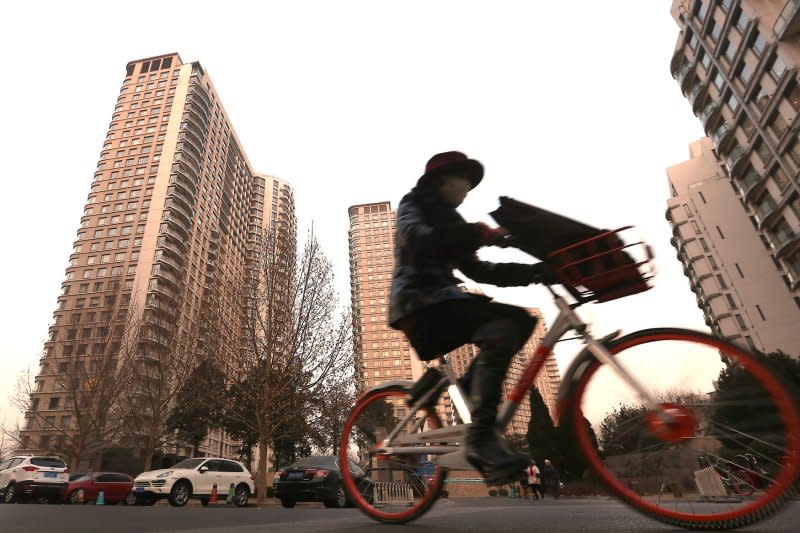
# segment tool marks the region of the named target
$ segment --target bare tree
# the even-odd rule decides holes
[[[176,320],[162,314],[156,306],[160,304],[151,299],[145,308],[135,350],[131,355],[129,367],[131,374],[130,386],[126,389],[122,417],[125,423],[126,437],[136,442],[144,457],[143,471],[151,470],[153,454],[172,438],[164,425],[171,413],[178,394],[196,366],[200,340],[199,323],[194,319]]]
[[[26,426],[20,431],[23,442],[29,430],[46,431],[50,449],[42,451],[62,455],[72,469],[84,468],[100,469],[103,450],[117,443],[124,422],[121,415],[122,396],[130,384],[130,356],[139,330],[138,323],[128,311],[127,307],[115,302],[113,307],[82,314],[94,317],[99,316],[99,320],[81,318],[81,313],[72,312],[66,341],[77,341],[77,350],[69,343],[55,345],[42,359],[39,376],[51,376],[53,396],[48,400],[48,405],[39,404],[42,390],[29,369],[20,375],[11,403],[26,415]]]
[[[276,437],[308,438],[308,424],[319,401],[331,388],[331,384],[349,377],[352,373],[351,322],[349,310],[341,310],[335,290],[333,268],[312,231],[309,235],[299,258],[281,240],[284,236],[270,229],[262,237],[250,278],[244,287],[243,342],[235,353],[230,354],[229,377],[232,383],[226,410],[227,426],[236,434],[253,436],[258,450],[256,485],[259,502],[266,500],[266,477],[269,449]]]

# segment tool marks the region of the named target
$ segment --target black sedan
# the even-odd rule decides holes
[[[350,504],[346,495],[343,484],[338,456],[309,456],[298,461],[276,473],[273,486],[275,496],[280,499],[282,506],[288,508],[294,507],[297,502],[323,502],[326,507],[343,507]],[[351,461],[350,469],[356,479],[356,482],[365,494],[371,493],[372,483],[361,468]]]

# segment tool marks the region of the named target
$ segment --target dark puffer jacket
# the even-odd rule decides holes
[[[403,197],[398,207],[397,223],[395,241],[395,265],[391,288],[389,323],[394,329],[401,329],[400,321],[427,307],[440,302],[451,300],[485,298],[462,291],[458,286],[462,281],[452,273],[456,268],[476,282],[502,286],[521,286],[533,283],[538,277],[537,265],[513,263],[495,263],[479,260],[476,254],[479,244],[479,229],[474,225],[466,222],[454,208],[440,200],[435,192],[417,187]]]

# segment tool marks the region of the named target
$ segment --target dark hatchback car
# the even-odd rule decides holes
[[[68,487],[65,496],[65,502],[71,504],[97,502],[101,490],[103,494],[103,503],[112,505],[121,502],[127,505],[133,505],[137,502],[133,491],[134,479],[125,473],[109,472],[85,472],[70,475]]]
[[[350,504],[348,500],[344,489],[338,456],[311,456],[299,460],[291,465],[278,471],[275,476],[273,486],[275,496],[280,500],[283,507],[292,508],[298,502],[323,502],[326,507],[343,507]],[[356,482],[363,493],[369,495],[372,491],[372,482],[365,474],[363,470],[354,463],[350,461],[350,469],[355,474]]]

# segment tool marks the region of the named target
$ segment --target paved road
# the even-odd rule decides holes
[[[290,531],[294,533],[319,532],[368,532],[383,531],[389,533],[404,531],[417,533],[518,531],[533,532],[650,532],[679,531],[641,516],[614,500],[596,499],[569,499],[536,501],[505,498],[483,498],[467,500],[441,500],[431,511],[414,523],[402,526],[380,526],[355,509],[325,509],[315,504],[299,504],[293,509],[284,509],[275,505],[241,508],[204,508],[194,505],[176,509],[161,504],[150,507],[41,505],[0,505],[0,533],[87,533],[100,532],[123,533],[162,533],[170,532],[193,533],[245,533]],[[800,521],[800,502],[793,502],[784,512],[766,522],[741,531],[756,532],[796,532]]]

